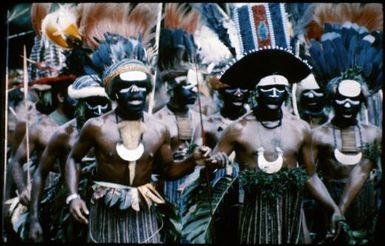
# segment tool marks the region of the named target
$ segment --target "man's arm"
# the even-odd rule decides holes
[[[66,155],[63,151],[64,146],[60,143],[60,135],[54,134],[51,138],[41,157],[40,162],[33,176],[32,188],[31,189],[31,196],[30,219],[30,231],[29,236],[31,240],[36,241],[42,241],[42,231],[41,226],[39,222],[39,204],[40,200],[47,177],[50,170],[52,169],[56,159],[62,159],[63,155]]]
[[[313,157],[317,157],[318,154],[317,143],[312,144],[312,139],[309,126],[305,126],[306,128],[304,134],[304,142],[301,148],[299,158],[299,163],[304,166],[309,177],[306,183],[307,188],[314,197],[316,199],[320,202],[331,211],[333,211],[332,222],[332,230],[335,230],[335,224],[337,216],[341,216],[341,212],[322,181],[320,179],[316,171],[316,168]]]
[[[36,142],[38,141],[38,134],[36,128],[33,128],[31,132],[29,132],[29,153],[27,153],[27,141],[25,135],[21,143],[18,147],[16,152],[12,160],[11,166],[12,170],[12,175],[18,191],[19,193],[20,202],[24,205],[28,205],[30,198],[30,192],[27,187],[29,186],[24,179],[24,175],[23,166],[27,159],[27,154],[30,154],[34,150]]]
[[[163,129],[163,142],[157,152],[155,160],[159,160],[160,165],[160,169],[162,173],[167,179],[171,180],[175,180],[183,176],[192,172],[197,164],[203,165],[206,164],[213,165],[211,164],[217,163],[222,164],[220,163],[227,161],[224,157],[219,155],[211,156],[209,154],[211,150],[208,146],[203,146],[195,147],[192,153],[186,158],[181,161],[174,161],[172,154],[170,143],[170,136],[169,132],[165,126]]]
[[[362,162],[355,166],[350,173],[349,178],[346,184],[342,197],[340,201],[339,207],[343,215],[347,211],[352,202],[356,197],[361,190],[367,180],[372,169],[374,168],[376,160],[370,160],[365,158]],[[382,136],[381,130],[377,131],[376,142],[380,145]]]
[[[73,146],[70,152],[66,161],[65,169],[65,173],[66,183],[69,189],[70,195],[66,198],[72,198],[66,201],[70,206],[70,211],[73,216],[80,222],[88,224],[88,221],[84,215],[88,215],[88,210],[85,203],[78,194],[79,173],[80,167],[80,163],[82,159],[88,152],[93,146],[94,142],[94,138],[95,130],[91,122],[92,121],[87,121],[81,130],[80,135],[78,140]]]

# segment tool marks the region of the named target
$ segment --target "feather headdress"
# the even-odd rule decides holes
[[[49,12],[51,5],[51,3],[33,3],[31,6],[31,17],[32,25],[34,29],[37,36],[41,36],[42,32],[42,22],[43,20]]]
[[[115,79],[119,74],[135,70],[146,74],[146,79],[142,81],[151,85],[152,77],[150,69],[150,64],[153,53],[153,48],[151,45],[157,18],[157,4],[139,3],[134,6],[128,3],[121,4],[113,3],[106,3],[92,4],[86,3],[78,5],[78,10],[81,14],[80,23],[80,28],[84,34],[84,42],[89,46],[95,49],[92,54],[91,59],[93,66],[88,68],[86,72],[89,74],[98,74],[102,80],[107,93],[113,100],[113,90],[117,83]],[[123,83],[126,81],[119,81]]]
[[[253,3],[234,8],[234,18],[238,31],[238,35],[240,40],[241,48],[240,52],[243,53],[255,49],[257,49],[269,46],[276,46],[284,48],[289,48],[290,43],[289,28],[290,27],[287,14],[285,10],[285,3]]]
[[[33,3],[31,9],[31,16],[32,24],[36,33],[33,46],[30,55],[29,59],[30,63],[28,67],[29,81],[43,81],[39,79],[45,78],[46,81],[49,78],[54,78],[59,75],[59,71],[60,72],[64,65],[65,56],[63,54],[61,48],[57,47],[54,43],[50,42],[45,35],[42,27],[42,23],[47,16],[49,15],[49,11],[51,7],[51,4],[41,3]]]
[[[202,57],[202,63],[208,65],[212,63],[216,65],[228,59],[236,56],[236,49],[238,49],[236,30],[235,24],[232,20],[220,7],[217,3],[193,3],[193,7],[199,11],[202,25],[198,28],[194,36],[196,43],[197,43],[199,56]]]
[[[59,9],[49,14],[43,19],[42,24],[42,31],[45,36],[54,43],[64,49],[72,48],[68,42],[68,38],[75,39],[81,39],[80,33],[78,29],[77,22],[76,7],[69,4],[59,5]]]
[[[168,3],[165,5],[164,20],[164,26],[161,31],[159,43],[159,57],[158,64],[160,69],[164,70],[181,66],[186,65],[186,63],[197,62],[197,47],[194,40],[193,34],[197,28],[199,20],[199,13],[187,4],[173,3]]]
[[[310,57],[307,58],[312,66],[314,74],[321,87],[327,86],[333,78],[348,78],[352,79],[361,76],[363,81],[369,89],[370,94],[374,94],[382,87],[383,75],[383,57],[381,41],[376,40],[380,35],[373,35],[364,27],[348,22],[341,25],[333,24],[325,24],[323,28],[325,32],[321,37],[321,41],[312,40],[309,48]]]
[[[324,24],[328,23],[333,24],[333,23],[342,25],[345,22],[351,22],[356,23],[361,26],[365,26],[370,31],[383,31],[383,5],[379,3],[369,3],[365,4],[357,3],[337,3],[339,4],[331,3],[314,3],[312,7],[308,9],[311,14],[304,15],[309,19],[303,20],[305,38],[308,40],[314,39],[319,40],[324,30],[323,31]]]

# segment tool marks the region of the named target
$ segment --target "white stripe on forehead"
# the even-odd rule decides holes
[[[361,86],[359,82],[352,80],[344,80],[340,82],[337,89],[340,94],[344,96],[351,97],[356,97],[360,95],[361,91]]]
[[[261,79],[257,85],[257,87],[261,86],[272,85],[285,85],[285,86],[289,85],[288,81],[284,76],[278,75],[270,75]]]
[[[128,72],[121,73],[119,76],[121,80],[126,81],[143,81],[147,79],[147,77],[146,73],[139,71],[126,71]]]

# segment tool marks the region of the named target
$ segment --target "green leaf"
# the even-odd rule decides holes
[[[216,213],[229,189],[238,177],[231,178],[223,177],[218,180],[212,188],[211,205],[208,196],[208,187],[202,183],[206,181],[201,177],[192,182],[182,195],[184,200],[190,201],[194,201],[194,203],[187,203],[182,209],[182,239],[188,243],[198,243],[202,244],[207,243],[211,243],[211,226],[213,218],[211,212]]]

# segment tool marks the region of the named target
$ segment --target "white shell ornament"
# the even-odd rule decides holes
[[[354,155],[341,153],[336,147],[334,150],[334,155],[336,160],[340,163],[344,165],[354,165],[360,162],[362,158],[362,153],[360,152]]]
[[[278,158],[275,160],[271,162],[267,161],[264,156],[264,149],[265,148],[261,147],[257,149],[258,155],[258,167],[264,172],[270,174],[277,172],[282,168],[283,163],[282,150],[278,147],[276,147],[276,150],[278,154]]]
[[[137,160],[143,155],[144,151],[144,147],[142,143],[141,143],[134,149],[129,149],[124,146],[121,142],[118,142],[116,145],[116,150],[118,154],[123,160],[128,161],[135,161]]]

